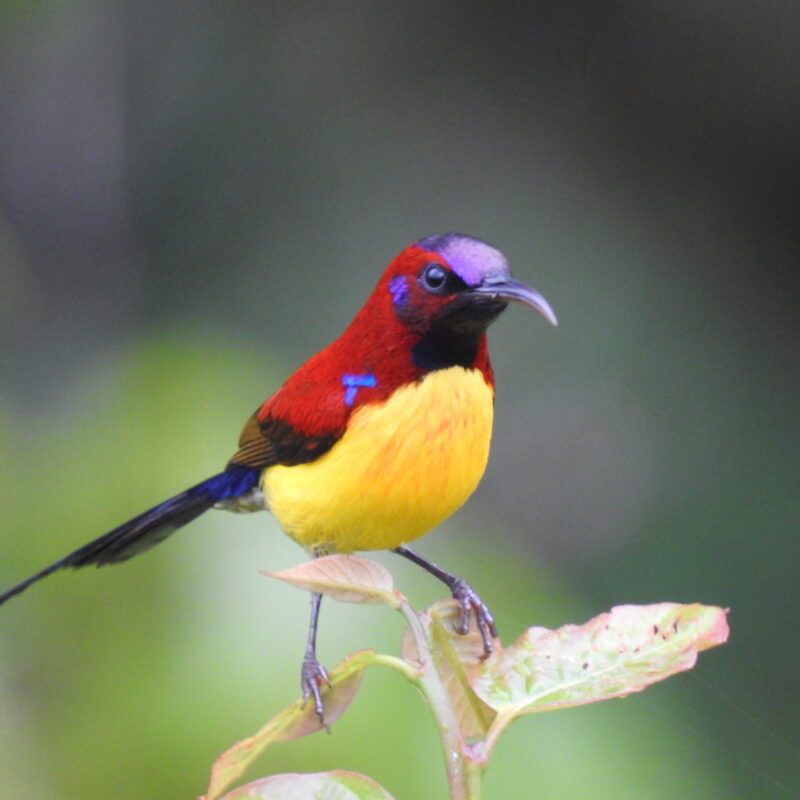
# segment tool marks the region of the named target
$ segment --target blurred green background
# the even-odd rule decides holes
[[[4,588],[125,519],[222,467],[232,452],[242,422],[297,364],[342,331],[396,251],[423,235],[452,229],[485,238],[507,253],[518,277],[541,289],[561,318],[557,330],[518,308],[508,310],[490,334],[498,387],[496,429],[489,472],[472,501],[418,549],[475,583],[494,610],[506,642],[529,625],[583,621],[617,603],[671,600],[731,606],[732,641],[701,658],[698,669],[627,700],[522,719],[505,735],[486,781],[486,798],[780,799],[800,797],[798,590],[800,322],[800,7],[778,2],[312,2],[6,2],[0,3],[0,482],[0,587]],[[117,568],[56,575],[0,609],[0,793],[5,798],[189,798],[203,791],[212,758],[295,697],[307,615],[307,597],[256,572],[296,564],[304,557],[265,514],[241,517],[212,512],[151,553]],[[367,772],[400,799],[445,797],[443,769],[429,713],[398,677],[373,671],[334,733],[279,746],[251,774],[343,768]],[[323,609],[320,655],[329,665],[361,646],[397,652],[402,620],[386,610],[328,604]],[[399,558],[377,555],[420,608],[441,595],[440,586]]]

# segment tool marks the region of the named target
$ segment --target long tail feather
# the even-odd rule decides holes
[[[218,502],[245,494],[258,484],[259,471],[235,467],[206,480],[148,510],[83,546],[28,578],[0,595],[0,605],[23,591],[32,584],[60,569],[69,567],[78,568],[93,564],[100,566],[123,561],[158,544],[179,528],[196,518]]]

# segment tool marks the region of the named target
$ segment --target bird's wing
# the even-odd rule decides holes
[[[239,439],[239,448],[229,463],[229,467],[242,466],[254,469],[261,469],[277,464],[292,465],[310,462],[327,452],[339,438],[338,431],[319,435],[309,435],[301,433],[284,420],[271,416],[259,420],[259,412],[255,412],[246,422]]]

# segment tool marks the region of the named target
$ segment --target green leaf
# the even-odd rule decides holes
[[[248,766],[272,744],[295,739],[318,731],[322,727],[311,703],[298,700],[278,713],[255,734],[239,742],[220,755],[213,764],[208,788],[203,800],[214,800],[245,772]],[[372,651],[366,650],[352,654],[330,672],[331,687],[322,688],[326,722],[328,726],[341,715],[350,703],[359,687],[365,668],[379,662],[379,656]]]
[[[473,672],[471,681],[475,692],[504,718],[499,724],[502,728],[513,718],[522,714],[568,707],[626,695],[694,666],[698,652],[725,642],[728,635],[726,611],[716,607],[662,603],[648,606],[618,606],[581,626],[567,625],[554,631],[538,627],[530,628],[511,646],[492,655]]]
[[[329,772],[306,774],[283,774],[256,781],[239,788],[226,795],[222,800],[394,800],[381,786],[371,779],[357,773],[337,770]]]
[[[437,670],[444,686],[449,702],[455,713],[461,734],[465,739],[485,735],[496,713],[477,696],[469,684],[468,674],[483,658],[483,640],[472,614],[468,633],[463,635],[457,632],[456,627],[460,624],[461,614],[460,605],[454,600],[448,599],[437,602],[425,611],[418,614],[428,639],[428,645]],[[404,636],[402,650],[404,658],[412,663],[418,661],[419,657],[411,631],[407,629]]]
[[[337,554],[318,558],[289,569],[277,572],[264,572],[268,576],[277,578],[305,590],[324,594],[342,602],[376,604],[384,603],[397,610],[402,596],[394,590],[392,576],[382,565],[368,559],[352,555],[341,555]]]

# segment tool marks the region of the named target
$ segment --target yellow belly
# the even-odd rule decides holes
[[[420,382],[400,388],[384,404],[364,405],[353,414],[344,437],[327,453],[312,463],[290,466],[276,465],[265,470],[261,480],[268,506],[285,532],[305,548],[344,552],[397,547],[424,534],[459,508],[475,489],[484,472],[488,458],[493,414],[493,391],[479,371],[454,367],[431,372]]]

